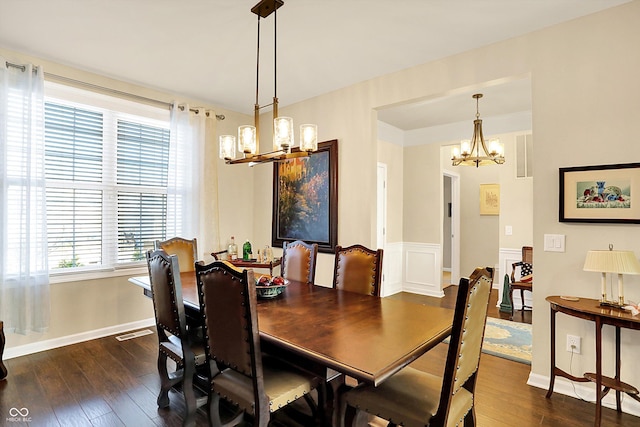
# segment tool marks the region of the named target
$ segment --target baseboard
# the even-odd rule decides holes
[[[563,377],[556,377],[554,385],[554,394],[560,394],[592,403],[595,405],[595,384],[589,383],[574,383]],[[635,416],[640,416],[640,403],[630,398],[623,393],[622,396],[622,411]],[[546,376],[530,373],[527,383],[528,385],[547,390],[549,389],[550,378]],[[615,392],[611,391],[602,401],[602,406],[616,410]]]
[[[113,326],[52,339],[18,346],[5,349],[4,358],[5,360],[65,346],[121,333],[137,329],[155,326],[155,317],[142,320]]]

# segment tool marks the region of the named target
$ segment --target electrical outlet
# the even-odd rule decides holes
[[[581,352],[581,338],[580,336],[570,335],[568,333],[566,341],[566,349],[568,352],[572,352],[576,354],[580,354]]]

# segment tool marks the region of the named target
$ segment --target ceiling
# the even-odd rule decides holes
[[[0,0],[0,47],[125,81],[182,95],[235,111],[251,114],[255,100],[257,17],[250,10],[258,0]],[[285,5],[278,10],[278,95],[281,107],[362,81],[530,32],[624,3],[630,0],[331,0],[285,0]],[[469,92],[458,92],[415,104],[382,109],[379,118],[403,131],[464,120],[473,120],[476,105]],[[525,80],[484,88],[480,108],[483,117],[530,109],[530,86]],[[261,21],[260,104],[270,103],[273,93],[273,19],[272,15]]]

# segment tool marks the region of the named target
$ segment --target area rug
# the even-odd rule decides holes
[[[521,323],[495,318],[488,317],[487,320],[482,350],[484,353],[526,364],[531,364],[532,336],[530,324]],[[448,338],[445,342],[448,342]]]
[[[531,324],[519,323],[511,321],[489,317],[487,320],[482,351],[485,353],[526,364],[531,364],[532,337]]]

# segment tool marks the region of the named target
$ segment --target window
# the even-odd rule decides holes
[[[98,269],[111,269],[143,262],[145,251],[152,248],[155,239],[164,239],[166,234],[168,161],[169,157],[169,111],[78,90],[55,87],[47,93],[45,105],[45,163],[49,265],[51,273]]]

